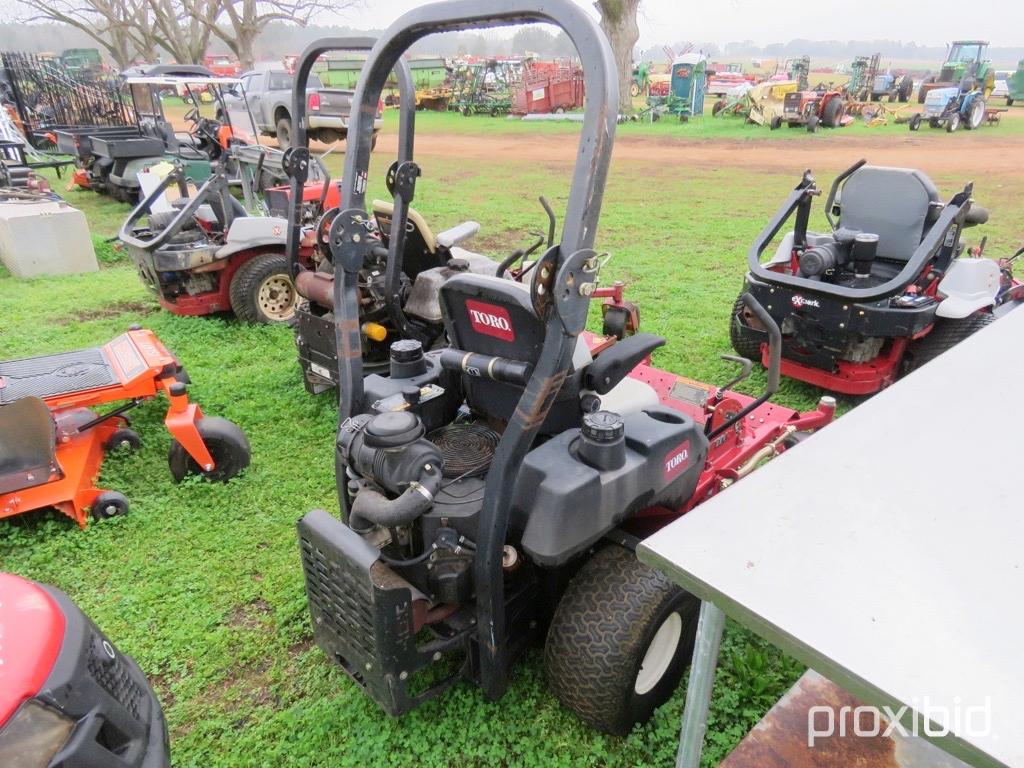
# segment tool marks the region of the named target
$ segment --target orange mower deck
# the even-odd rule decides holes
[[[186,463],[202,474],[224,480],[248,465],[248,445],[240,429],[222,419],[207,419],[208,433],[229,431],[226,441],[222,433],[215,442],[230,460],[228,467],[220,467],[202,433],[205,417],[198,405],[188,400],[186,374],[177,359],[151,331],[134,328],[101,347],[11,361],[0,362],[0,416],[15,425],[8,436],[0,435],[0,519],[43,507],[55,507],[85,528],[88,508],[96,518],[127,512],[127,501],[115,499],[108,508],[95,509],[97,498],[115,495],[94,486],[106,451],[125,443],[137,448],[138,436],[126,429],[128,421],[122,414],[139,403],[164,393],[170,402],[164,423],[173,438],[170,467],[177,481],[184,477]],[[40,460],[46,454],[41,435],[48,430],[51,441],[49,461]],[[100,405],[123,403],[102,414],[92,410]],[[37,407],[22,401],[41,403]]]

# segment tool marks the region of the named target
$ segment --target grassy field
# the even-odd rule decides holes
[[[0,567],[59,587],[70,594],[123,650],[134,655],[155,684],[169,721],[174,765],[233,768],[248,766],[667,766],[674,757],[683,698],[681,691],[647,724],[624,740],[596,735],[563,710],[547,691],[536,651],[519,666],[511,689],[499,703],[486,702],[477,690],[463,684],[398,721],[383,715],[312,643],[293,524],[304,512],[317,506],[336,511],[331,453],[336,411],[332,396],[309,397],[302,387],[290,328],[245,326],[227,317],[177,318],[163,311],[109,242],[127,208],[87,192],[67,192],[69,202],[86,210],[104,263],[98,274],[21,282],[0,272],[0,360],[104,343],[135,321],[153,329],[180,357],[192,377],[191,394],[207,413],[228,417],[244,427],[253,445],[253,466],[225,487],[192,480],[176,487],[165,466],[169,437],[162,425],[164,403],[151,402],[136,410],[136,425],[146,444],[137,454],[111,456],[103,465],[101,483],[130,497],[132,514],[81,530],[53,512],[35,513],[0,522]],[[727,317],[743,276],[746,248],[802,170],[753,175],[743,167],[695,168],[665,166],[654,157],[649,162],[612,167],[597,246],[614,254],[602,279],[628,279],[630,297],[641,305],[643,329],[669,338],[656,363],[694,378],[723,383],[733,369],[717,357],[729,351]],[[417,190],[416,206],[439,229],[470,217],[483,225],[475,247],[495,256],[528,241],[527,230],[545,227],[537,195],[546,194],[558,210],[565,204],[568,177],[565,163],[533,163],[526,150],[486,162],[423,154],[424,177]],[[725,637],[704,765],[716,764],[801,673],[801,666],[732,624]],[[1000,189],[986,233],[999,253],[1020,242],[1019,208],[1024,182],[1009,174],[982,182]],[[463,134],[509,126],[504,120],[440,115],[422,119],[425,130]],[[811,407],[820,392],[786,381],[777,400],[793,407]],[[378,155],[371,170],[376,193],[389,158]],[[963,180],[952,174],[935,179],[946,193]],[[754,393],[765,383],[760,372],[743,386]],[[653,129],[685,132],[695,127],[666,124]]]

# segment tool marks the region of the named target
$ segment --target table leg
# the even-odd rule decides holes
[[[719,652],[725,621],[725,614],[711,602],[702,601],[685,703],[676,768],[699,768]]]

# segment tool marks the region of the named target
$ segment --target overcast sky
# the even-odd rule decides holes
[[[864,40],[887,39],[929,45],[943,45],[955,38],[966,37],[985,39],[998,46],[1024,46],[1024,4],[1018,0],[929,0],[663,0],[641,0],[641,46],[689,40],[721,43],[748,40],[760,45],[800,38],[818,40]],[[362,29],[386,27],[402,13],[424,3],[414,0],[365,0],[361,8],[343,11],[343,23]],[[592,2],[577,0],[590,9]]]

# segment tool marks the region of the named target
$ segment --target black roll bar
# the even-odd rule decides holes
[[[290,203],[286,250],[291,276],[295,278],[300,270],[299,255],[302,232],[303,189],[309,176],[309,165],[311,161],[306,123],[307,105],[306,84],[315,62],[323,54],[333,51],[370,51],[377,40],[372,37],[321,38],[309,45],[296,62],[292,99],[293,128],[291,145],[281,163],[290,180]],[[400,101],[399,147],[398,158],[400,163],[412,159],[415,109],[415,87],[408,64],[403,60],[396,63],[395,69]],[[324,167],[325,186],[321,198],[321,208],[326,197],[330,178]],[[356,101],[353,97],[350,115],[349,133],[351,137],[352,118],[356,110]],[[374,118],[377,112],[374,103]],[[352,144],[346,139],[349,148]]]
[[[338,355],[339,426],[361,407],[363,397],[361,345],[357,297],[357,273],[374,245],[366,235],[365,197],[375,109],[389,72],[411,45],[429,34],[542,22],[559,26],[574,43],[582,63],[586,93],[585,114],[560,243],[550,248],[535,266],[532,293],[534,306],[546,329],[542,350],[512,417],[499,442],[485,488],[475,569],[480,685],[488,698],[498,698],[507,686],[510,655],[506,630],[506,609],[501,563],[517,473],[569,371],[576,338],[583,328],[598,269],[598,257],[593,248],[618,114],[618,78],[611,48],[595,20],[573,0],[454,0],[423,5],[403,15],[382,34],[365,63],[355,92],[343,178],[344,209],[331,224],[330,243],[335,266],[335,332]]]
[[[897,275],[885,283],[863,287],[856,287],[827,284],[827,290],[823,290],[824,283],[803,277],[772,271],[761,264],[762,254],[795,211],[802,217],[802,211],[809,207],[812,196],[818,193],[815,187],[806,185],[806,178],[789,196],[755,240],[748,252],[748,268],[753,275],[768,283],[785,286],[813,294],[840,298],[853,302],[872,302],[884,299],[905,288],[919,276],[925,264],[934,257],[944,245],[947,233],[951,227],[961,227],[970,208],[973,184],[968,184],[944,206],[939,216],[911,257]]]

